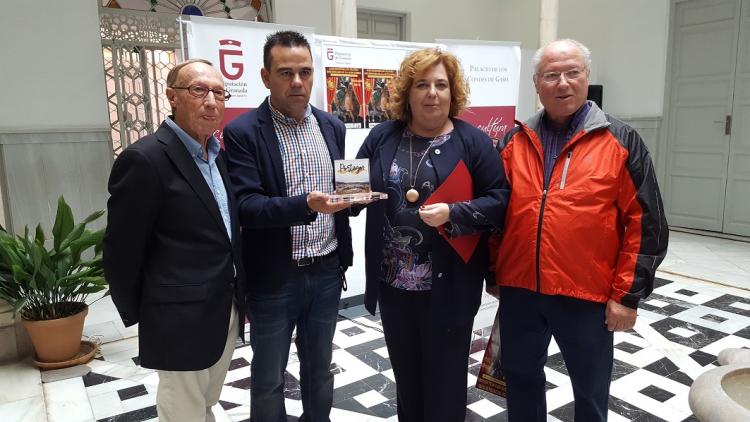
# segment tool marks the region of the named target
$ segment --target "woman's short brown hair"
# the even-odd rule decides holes
[[[445,67],[449,82],[451,94],[451,101],[449,116],[454,117],[461,113],[468,106],[469,87],[465,79],[459,60],[451,53],[443,51],[438,48],[427,48],[413,52],[406,57],[401,64],[399,74],[395,81],[395,91],[390,100],[389,107],[394,118],[409,123],[412,117],[408,106],[409,98],[409,93],[415,78],[433,66],[442,63]]]

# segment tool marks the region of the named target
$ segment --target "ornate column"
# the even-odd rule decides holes
[[[332,0],[333,24],[333,35],[337,36],[353,38],[357,38],[357,7],[356,0]]]
[[[559,15],[558,11],[559,7],[559,0],[540,0],[540,33],[539,31],[540,39],[540,43],[539,47],[542,47],[548,44],[548,43],[557,39],[558,25]]]

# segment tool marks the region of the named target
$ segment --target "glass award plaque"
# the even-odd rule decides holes
[[[360,202],[365,202],[373,200],[386,199],[388,194],[379,192],[373,192],[370,187],[369,164],[369,159],[355,159],[351,160],[334,160],[335,186],[335,190],[333,194],[328,196],[331,203],[351,202],[353,203]]]

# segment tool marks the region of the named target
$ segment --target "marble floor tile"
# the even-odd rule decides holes
[[[94,419],[98,420],[125,413],[124,405],[117,391],[107,392],[96,396],[90,396],[90,403],[93,413]]]
[[[611,391],[609,421],[682,421],[691,419],[686,393],[694,378],[717,365],[716,357],[721,350],[730,347],[750,347],[750,291],[732,286],[750,287],[750,270],[750,244],[672,232],[668,256],[657,275],[656,286],[651,297],[642,301],[635,330],[615,334],[615,365]],[[332,422],[354,422],[396,420],[395,398],[396,387],[379,316],[371,316],[361,309],[351,308],[342,313],[334,338],[334,404],[331,414]],[[125,339],[104,344],[101,359],[90,362],[92,373],[80,378],[89,401],[92,414],[96,420],[132,422],[156,418],[154,402],[158,373],[137,366],[137,337],[137,326],[125,328],[108,300],[104,299],[92,306],[95,316],[87,320],[87,330],[106,332],[105,337],[116,337],[115,330]],[[476,376],[497,308],[497,300],[485,294],[475,321],[467,380],[467,421],[507,421],[504,399],[476,389]],[[217,420],[238,422],[249,420],[252,348],[241,344],[236,348],[216,412]],[[549,360],[546,368],[548,421],[572,421],[573,401],[572,387],[557,344],[553,340],[548,349]],[[299,387],[299,365],[296,348],[292,344],[287,372],[285,403],[291,422],[302,414]],[[3,402],[4,388],[0,388],[0,420],[5,421],[8,415],[19,415],[18,402]],[[66,393],[52,390],[50,400],[66,404]],[[0,387],[4,385],[4,372],[0,366]],[[34,402],[31,396],[28,400],[33,415]],[[708,283],[699,279],[715,280],[722,284]],[[34,394],[33,387],[25,393]]]
[[[102,356],[106,358],[111,355],[129,350],[138,350],[138,338],[128,338],[110,343],[106,343],[102,345],[100,349]]]
[[[708,328],[728,334],[732,334],[750,325],[750,317],[745,316],[738,314],[704,306],[696,306],[674,315],[672,317],[686,322]]]
[[[114,321],[106,321],[101,323],[92,325],[87,323],[84,327],[83,335],[87,337],[97,337],[101,339],[102,343],[109,343],[121,340],[124,338],[120,331],[118,330],[117,325]]]
[[[86,422],[92,420],[94,417],[85,386],[81,377],[48,383],[43,385],[46,402],[46,410],[48,418],[48,422]]]
[[[354,399],[367,408],[370,408],[374,406],[388,401],[388,398],[384,396],[376,391],[371,390],[353,397]]]
[[[485,418],[490,418],[505,410],[503,408],[485,399],[481,400],[470,404],[466,407],[470,410]]]
[[[47,422],[47,415],[45,409],[45,401],[44,396],[40,395],[30,397],[20,400],[0,403],[0,417],[3,421],[24,422]]]
[[[40,373],[38,369],[33,366],[28,359],[23,361],[8,363],[0,366],[0,404],[4,403],[15,402],[23,399],[40,396],[44,393],[43,392]]]

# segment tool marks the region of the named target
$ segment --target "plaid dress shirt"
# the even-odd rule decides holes
[[[269,97],[269,103],[274,127],[279,143],[287,189],[287,196],[291,197],[305,194],[316,190],[329,194],[333,193],[333,168],[329,151],[318,122],[308,104],[304,117],[301,122],[286,116],[274,108]],[[292,259],[296,260],[307,257],[323,256],[335,251],[338,245],[335,231],[333,215],[320,213],[314,221],[308,225],[291,226]]]

